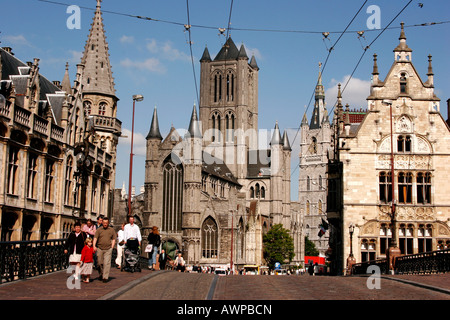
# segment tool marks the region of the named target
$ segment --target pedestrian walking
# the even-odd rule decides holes
[[[153,226],[151,231],[147,238],[149,246],[150,245],[152,245],[152,249],[148,253],[149,258],[148,263],[148,268],[151,270],[155,270],[155,265],[156,267],[158,249],[160,244],[160,239],[161,239],[158,228],[155,226]]]
[[[102,223],[102,227],[96,230],[93,244],[94,250],[97,254],[98,263],[99,279],[103,280],[103,282],[107,282],[109,278],[110,269],[111,265],[112,251],[114,247],[116,239],[116,233],[113,228],[109,227],[109,219],[106,217],[104,217]]]
[[[130,215],[128,219],[129,223],[124,226],[124,240],[128,248],[136,248],[140,247],[142,238],[141,233],[139,228],[134,222],[134,217]]]
[[[86,233],[87,237],[94,238],[95,232],[97,228],[96,227],[91,219],[88,219],[86,223],[87,224],[83,224],[82,229],[82,231]]]
[[[185,261],[182,256],[181,252],[179,252],[177,258],[176,256],[175,262],[176,270],[179,272],[184,272],[185,270]]]
[[[90,282],[90,277],[92,273],[93,267],[93,255],[94,253],[93,242],[92,238],[87,238],[85,241],[85,245],[82,251],[80,263],[82,264],[81,267],[81,277],[83,281],[83,282],[88,283]]]
[[[95,225],[96,231],[100,228],[102,227],[103,216],[101,215],[100,214],[97,218],[97,221]],[[94,269],[98,270],[97,252],[94,249]],[[95,238],[95,233],[94,236]]]
[[[159,262],[159,269],[161,270],[165,270],[166,263],[167,261],[167,254],[166,254],[164,249],[161,249],[161,254],[160,252],[158,260]]]
[[[66,242],[66,247],[64,251],[65,254],[70,253],[69,259],[69,263],[75,266],[75,280],[77,280],[80,273],[80,268],[79,264],[81,259],[81,253],[84,246],[84,242],[87,237],[85,233],[81,229],[81,223],[77,221],[74,225],[74,230],[70,233],[68,238]]]
[[[123,223],[122,222],[121,228],[118,232],[117,245],[117,256],[115,262],[117,266],[118,270],[122,268],[122,264],[123,248],[125,243],[124,236],[124,228],[125,224]]]

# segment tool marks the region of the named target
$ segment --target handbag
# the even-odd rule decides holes
[[[145,252],[152,252],[153,248],[153,245],[152,244],[148,244],[145,249]]]

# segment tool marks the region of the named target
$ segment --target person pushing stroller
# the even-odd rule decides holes
[[[125,242],[125,246],[124,250],[125,256],[125,262],[127,262],[127,256],[128,252],[131,252],[133,256],[139,257],[139,249],[141,245],[141,241],[142,239],[140,230],[138,226],[134,222],[134,217],[129,215],[129,223],[124,226],[123,234],[123,238]],[[136,264],[139,269],[139,263],[136,263]],[[136,265],[133,263],[133,267]]]

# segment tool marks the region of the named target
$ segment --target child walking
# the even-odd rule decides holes
[[[93,267],[93,261],[94,263],[93,254],[94,254],[92,238],[87,238],[85,241],[85,245],[81,253],[81,258],[80,263],[82,264],[81,271],[81,276],[83,280],[83,282],[88,283],[90,282],[89,278],[92,273]]]

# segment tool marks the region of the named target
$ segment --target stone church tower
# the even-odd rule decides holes
[[[149,228],[156,225],[161,231],[163,247],[173,254],[177,250],[182,251],[187,264],[199,264],[213,266],[234,266],[241,267],[246,264],[263,265],[262,236],[275,223],[282,223],[287,229],[291,226],[290,178],[290,159],[291,149],[286,132],[282,135],[276,122],[268,149],[258,150],[258,67],[255,57],[249,59],[243,45],[238,49],[230,37],[213,60],[206,47],[201,60],[200,105],[193,107],[187,133],[183,136],[173,127],[164,139],[160,134],[157,112],[155,108],[147,139],[146,176],[143,209],[140,213],[134,210],[142,224],[144,239]]]
[[[322,223],[322,219],[326,220],[327,179],[326,174],[328,158],[328,152],[331,142],[331,133],[329,116],[325,104],[325,94],[322,79],[321,71],[320,70],[315,91],[315,102],[311,120],[309,124],[305,112],[301,125],[300,161],[299,180],[299,198],[300,208],[303,219],[303,226],[304,236],[307,236],[314,244],[323,256],[328,248],[328,239],[329,231],[319,237],[319,225]]]

